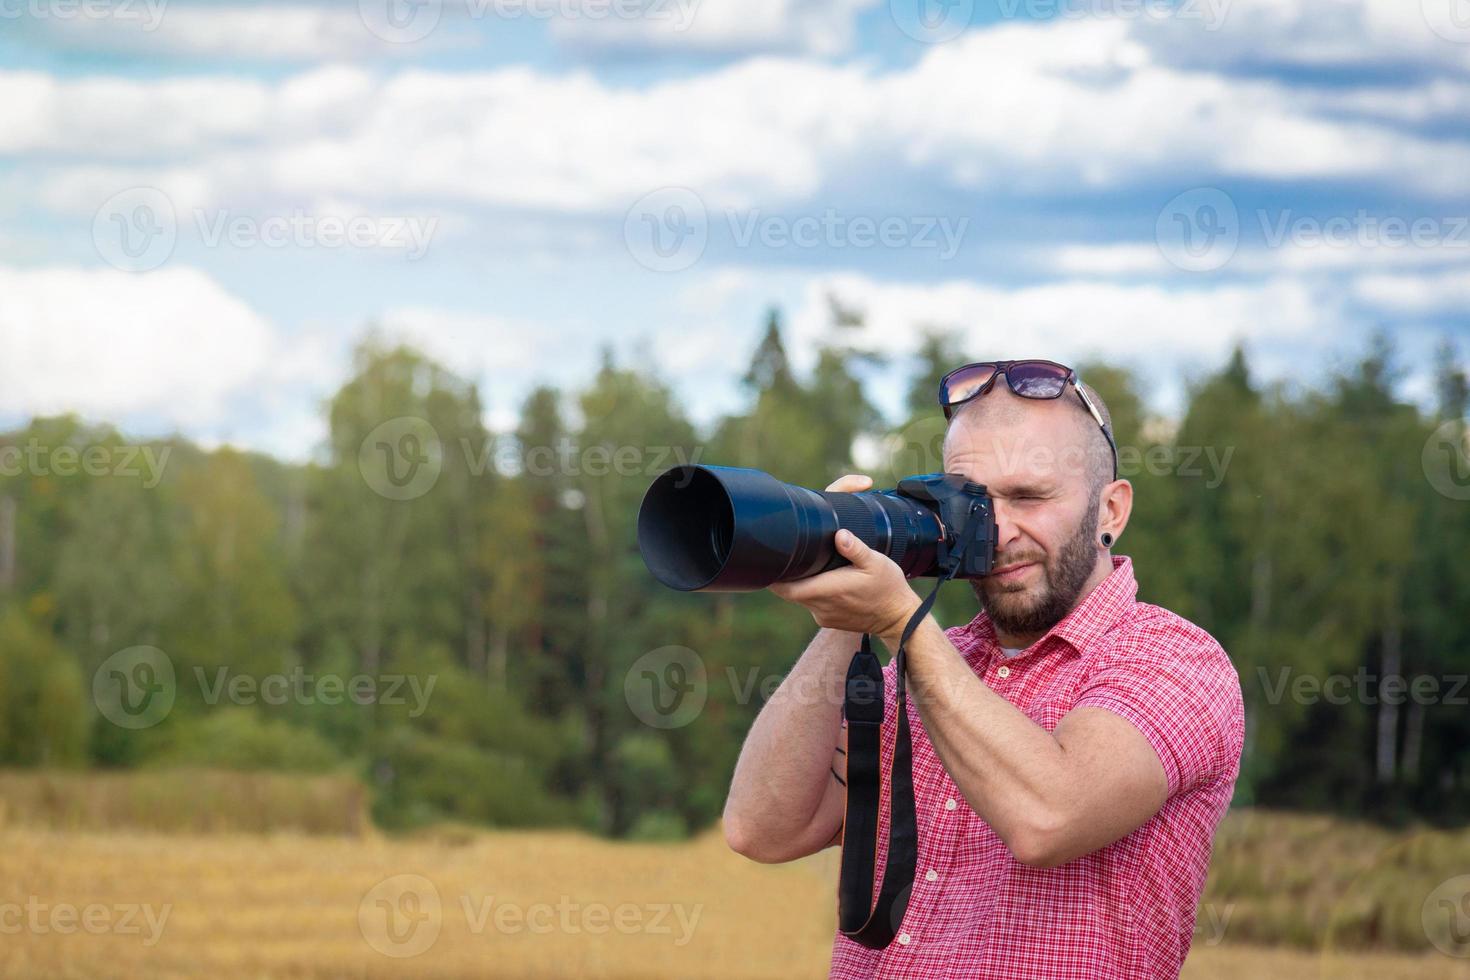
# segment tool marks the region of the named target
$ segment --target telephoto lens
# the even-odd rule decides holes
[[[891,490],[854,493],[817,491],[784,483],[756,469],[707,465],[683,465],[661,474],[647,491],[638,514],[638,541],[644,562],[659,582],[681,591],[738,592],[757,591],[777,582],[799,579],[848,564],[835,548],[836,531],[847,528],[868,546],[888,556],[911,578],[933,573],[945,529],[934,508]]]

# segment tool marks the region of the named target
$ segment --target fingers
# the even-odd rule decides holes
[[[859,474],[848,474],[835,481],[826,488],[826,492],[860,492],[871,488],[873,484],[872,478]]]
[[[835,536],[835,542],[838,552],[854,566],[860,569],[869,569],[880,557],[870,548],[847,529],[840,529]]]

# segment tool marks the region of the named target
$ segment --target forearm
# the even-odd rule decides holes
[[[972,670],[932,617],[926,617],[909,641],[906,653],[908,686],[927,733],[943,765],[970,806],[1023,861],[1040,852],[1056,832],[1058,822],[1066,818],[1066,805],[1073,782],[1068,773],[1068,760],[1062,745],[1048,732],[987,686]],[[896,646],[898,636],[884,637],[891,649]]]
[[[815,850],[824,842],[805,840],[834,781],[831,769],[840,734],[843,684],[851,657],[861,641],[858,634],[822,628],[763,707],[746,737],[736,766],[724,814],[726,836],[736,850],[757,857],[779,856],[789,850]]]

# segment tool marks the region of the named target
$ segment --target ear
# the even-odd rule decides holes
[[[1127,479],[1119,479],[1106,484],[1099,495],[1098,528],[1100,534],[1109,534],[1113,542],[1121,537],[1130,517],[1133,498],[1133,487]],[[1111,541],[1103,546],[1110,547]]]

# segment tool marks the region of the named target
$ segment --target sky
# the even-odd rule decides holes
[[[301,460],[321,450],[325,402],[350,371],[350,351],[368,328],[414,343],[480,386],[491,428],[508,429],[532,385],[586,383],[605,348],[659,372],[700,424],[743,406],[739,381],[773,305],[782,311],[791,359],[804,371],[832,330],[829,296],[865,316],[856,340],[890,357],[863,378],[874,401],[896,419],[924,328],[952,329],[970,359],[1030,356],[1127,364],[1156,413],[1178,412],[1187,388],[1243,342],[1261,378],[1311,385],[1361,355],[1374,329],[1392,332],[1407,370],[1406,393],[1429,404],[1434,350],[1446,336],[1470,348],[1470,0],[350,0],[251,4],[189,0],[0,0],[0,426],[68,410],[142,437],[180,432],[207,445],[234,444]]]

